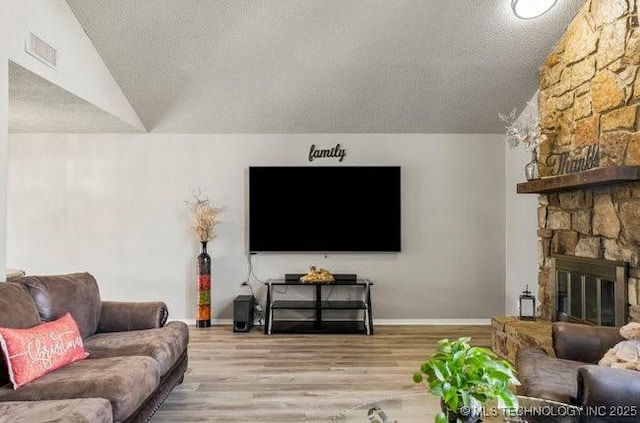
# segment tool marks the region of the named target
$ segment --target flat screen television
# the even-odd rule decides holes
[[[249,170],[249,249],[251,253],[270,252],[401,252],[401,166],[253,166]]]

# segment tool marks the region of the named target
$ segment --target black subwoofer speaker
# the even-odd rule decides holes
[[[251,295],[239,295],[234,299],[233,310],[234,319],[233,326],[233,332],[249,332],[253,326],[254,318],[254,297]]]

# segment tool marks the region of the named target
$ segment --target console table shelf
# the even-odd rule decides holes
[[[276,309],[317,309],[317,302],[312,300],[276,300],[272,301],[271,308],[275,310]],[[326,300],[320,302],[320,307],[325,310],[332,309],[340,310],[359,309],[365,310],[367,307],[364,301],[344,301],[346,300],[330,301]]]
[[[366,334],[366,327],[364,323],[360,321],[325,321],[320,328],[315,326],[315,321],[295,321],[279,320],[272,323],[272,333],[311,334],[309,333],[320,334]]]
[[[302,283],[295,281],[279,279],[271,279],[265,283],[267,290],[267,298],[265,324],[265,334],[282,333],[346,333],[373,334],[373,323],[371,303],[371,288],[373,284],[367,279],[359,279],[354,282],[348,282],[340,281],[328,284],[320,283]],[[322,298],[323,288],[328,290],[335,287],[352,288],[360,291],[361,299],[341,299],[331,300]],[[275,294],[284,295],[274,289],[278,286],[289,288],[294,287],[313,292],[313,298],[298,300],[275,298]],[[275,310],[304,310],[313,312],[312,317],[293,320],[274,318]],[[364,311],[362,319],[357,318],[346,320],[327,319],[324,312],[332,310],[348,311]]]

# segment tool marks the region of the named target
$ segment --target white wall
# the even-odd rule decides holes
[[[6,51],[9,59],[25,68],[126,122],[134,128],[142,131],[146,131],[142,123],[117,84],[65,0],[3,0],[2,13],[4,20]],[[33,33],[58,50],[59,54],[59,65],[56,71],[25,52],[25,42],[28,32]]]
[[[505,263],[504,139],[498,135],[191,135],[180,134],[92,135],[11,134],[9,148],[8,259],[12,266],[25,269],[29,275],[89,271],[97,277],[104,298],[118,300],[166,300],[173,318],[193,318],[195,305],[195,260],[199,246],[189,229],[190,217],[184,203],[193,187],[199,187],[216,205],[227,207],[210,250],[213,263],[213,318],[231,318],[232,301],[247,273],[245,221],[246,172],[250,165],[305,165],[310,144],[329,147],[339,143],[348,149],[344,165],[385,164],[402,165],[403,252],[396,255],[257,255],[253,260],[255,276],[263,280],[292,272],[303,272],[312,264],[340,273],[354,273],[374,280],[374,318],[381,319],[486,319],[504,312]],[[375,198],[362,208],[375,207]],[[263,297],[262,284],[253,284]]]
[[[6,205],[7,199],[7,169],[8,147],[8,59],[6,55],[5,41],[6,43],[4,18],[0,16],[0,281],[4,281],[6,274],[6,215],[7,209]]]
[[[505,239],[506,251],[506,273],[505,310],[507,315],[515,315],[519,314],[518,303],[518,297],[527,284],[531,292],[537,297],[538,254],[537,249],[537,194],[516,194],[516,187],[518,183],[526,181],[524,170],[525,164],[531,160],[531,153],[526,151],[522,145],[512,149],[505,143],[503,135],[503,142],[505,146],[505,201],[506,235]],[[519,119],[523,119],[526,114],[537,114],[537,92],[531,100],[530,104],[524,109]]]

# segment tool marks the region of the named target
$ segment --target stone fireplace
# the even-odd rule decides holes
[[[575,257],[602,263],[609,261],[622,263],[628,277],[625,287],[609,285],[612,277],[562,282],[583,289],[579,294],[569,288],[565,294],[574,296],[574,312],[594,324],[593,310],[576,309],[585,307],[578,300],[586,297],[615,295],[624,302],[624,319],[617,318],[614,324],[630,320],[640,321],[640,309],[638,298],[640,271],[638,266],[640,247],[640,118],[638,111],[640,100],[640,32],[636,0],[587,0],[540,69],[539,115],[541,131],[548,139],[541,144],[538,158],[542,179],[517,185],[519,193],[538,193],[539,284],[538,288],[539,318],[554,320],[558,305],[555,264],[559,257]],[[616,313],[621,314],[623,309],[618,306]],[[605,322],[610,323],[610,317],[604,316]]]
[[[538,195],[538,321],[521,321],[515,316],[493,317],[493,350],[513,363],[519,348],[536,345],[553,357],[551,342],[551,322],[559,316],[567,321],[573,319],[592,324],[618,324],[628,321],[640,321],[639,289],[640,221],[640,29],[638,13],[639,0],[587,0],[545,61],[540,70],[538,104],[540,128],[546,139],[540,146],[538,156],[540,179],[518,184],[517,193]],[[585,263],[599,264],[616,262],[608,271],[579,273],[576,268]],[[562,276],[556,286],[559,269]]]
[[[617,301],[617,307],[608,314],[618,316],[618,320],[605,316],[604,324],[620,326],[630,320],[640,320],[640,310],[638,299],[638,242],[640,238],[640,182],[544,195],[539,196],[538,225],[540,262],[538,295],[540,304],[538,311],[540,317],[547,320],[555,320],[557,312],[564,301],[566,315],[595,324],[600,321],[593,317],[592,310],[572,310],[566,308],[571,298],[559,298],[558,294],[565,290],[566,295],[574,294],[574,305],[590,296],[611,297]],[[590,264],[596,266],[596,270],[581,272],[588,276],[578,279],[579,268]],[[580,293],[575,292],[578,286],[582,287]],[[580,302],[579,307],[586,307],[586,303]],[[571,257],[578,259],[572,262]]]

